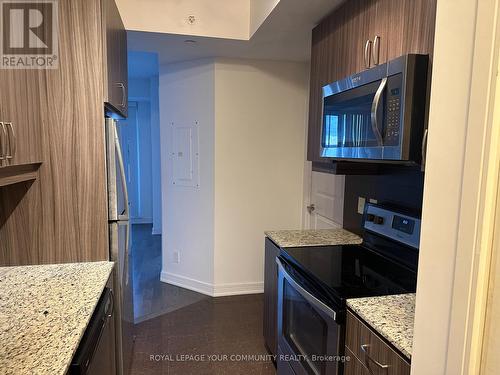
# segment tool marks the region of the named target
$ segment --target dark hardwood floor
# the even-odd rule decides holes
[[[213,298],[160,282],[159,275],[161,264],[161,239],[157,236],[150,236],[150,227],[143,225],[134,225],[132,243],[134,258],[134,301],[136,316],[136,335],[131,375],[176,374],[217,375],[221,374],[244,375],[275,374],[275,369],[265,348],[262,332],[263,306],[263,294]]]

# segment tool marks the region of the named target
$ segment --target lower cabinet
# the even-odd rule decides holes
[[[115,298],[112,278],[110,277],[81,340],[72,361],[67,375],[78,375],[82,374],[93,375],[117,375],[116,358],[116,340],[115,321],[116,317],[115,302]]]
[[[265,257],[264,280],[264,304],[263,327],[263,332],[266,345],[271,354],[276,355],[277,351],[277,294],[278,270],[276,262],[276,257],[279,256],[280,250],[269,238],[265,238]]]
[[[346,356],[350,356],[350,360],[345,362],[344,369],[344,375],[371,375],[369,371],[355,356],[349,349],[346,349]]]
[[[373,331],[352,313],[348,312],[347,316],[346,339],[346,351],[347,355],[351,356],[351,360],[345,364],[345,375],[410,375],[410,366],[409,362],[395,351]]]

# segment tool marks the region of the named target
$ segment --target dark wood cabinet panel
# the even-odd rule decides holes
[[[263,332],[266,345],[271,353],[275,356],[277,353],[277,304],[278,270],[276,260],[276,258],[279,254],[280,250],[269,238],[265,238],[265,255],[264,278],[264,299]]]
[[[103,43],[104,67],[104,93],[106,106],[111,110],[127,117],[128,111],[128,82],[127,59],[127,43],[126,32],[117,7],[114,0],[102,0],[103,26],[103,33],[104,39]]]
[[[307,156],[308,160],[319,163],[333,164],[331,161],[320,156],[322,101],[322,87],[327,84],[366,69],[365,54],[366,40],[372,41],[371,67],[374,63],[374,54],[380,64],[405,54],[412,53],[432,54],[434,37],[436,0],[351,0],[346,2],[317,25],[313,30],[312,36],[308,136],[308,147]],[[376,35],[380,37],[374,46]]]
[[[410,375],[410,365],[407,360],[402,357],[397,353],[376,334],[348,310],[346,322],[346,347],[363,365],[363,367],[369,369],[368,373],[390,375]],[[389,367],[384,369],[380,365]],[[365,351],[361,348],[365,345]]]
[[[37,154],[42,162],[37,180],[0,188],[0,265],[7,265],[108,260],[107,199],[105,172],[105,164],[101,45],[102,39],[100,0],[73,0],[58,2],[59,26],[59,68],[50,70],[25,71],[26,77],[32,77],[26,84],[30,95],[18,97],[16,105],[28,112],[37,112],[36,124],[31,123],[39,134],[40,149]],[[18,86],[18,82],[10,81],[8,89]],[[38,103],[34,109],[33,103]]]
[[[344,369],[344,375],[371,375],[370,373],[353,353],[348,349],[346,349],[346,356],[350,356],[350,360],[345,362]]]
[[[0,121],[4,122],[4,129],[0,128],[0,131],[4,137],[4,145],[5,151],[1,154],[6,154],[0,162],[0,166],[16,165],[37,162],[41,161],[41,113],[40,92],[43,88],[45,83],[45,75],[39,70],[11,69],[0,69],[0,114]]]
[[[404,0],[403,17],[403,42],[402,47],[403,53],[416,53],[433,55],[435,29],[436,5],[436,0]]]

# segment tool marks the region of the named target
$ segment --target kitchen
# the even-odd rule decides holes
[[[494,373],[498,302],[495,287],[497,237],[498,135],[498,101],[496,78],[498,59],[497,2],[408,1],[386,0],[334,2],[316,1],[307,7],[293,0],[237,2],[205,8],[194,0],[187,8],[131,1],[58,1],[35,9],[57,20],[57,39],[51,44],[39,29],[36,34],[58,59],[56,68],[14,69],[2,65],[0,190],[1,330],[0,373],[67,373],[71,363],[91,363],[96,373],[131,373],[272,373],[276,364],[279,373],[409,373],[422,374]],[[127,51],[157,51],[161,65],[159,74],[162,178],[163,252],[161,282],[199,293],[207,310],[191,305],[168,316],[137,325],[126,315],[132,274],[127,271],[127,211],[118,137],[121,119],[127,116]],[[205,354],[249,354],[282,353],[287,329],[286,290],[299,280],[293,299],[312,293],[294,317],[322,316],[319,321],[301,319],[293,336],[315,347],[321,340],[309,341],[318,325],[328,325],[328,356],[352,352],[353,360],[341,365],[337,362],[279,361],[268,363],[222,362],[204,368],[189,360],[175,371],[171,362],[149,360],[155,354],[193,355],[206,341]],[[211,327],[210,336],[198,334],[197,323],[212,313],[229,324]],[[373,311],[392,317],[381,325],[401,324],[406,328],[401,342],[380,327],[380,318]],[[363,293],[340,292],[333,282],[346,282],[363,281]],[[186,173],[183,156],[198,146],[200,156],[192,173]],[[405,306],[393,318],[389,294],[404,296]],[[333,117],[350,108],[361,108],[362,115],[342,115],[349,132]],[[219,328],[234,331],[234,337],[219,342]],[[413,85],[394,86],[394,71]],[[379,144],[400,137],[406,141],[385,147]],[[106,332],[96,351],[95,332]],[[197,142],[182,144],[187,130]],[[327,316],[333,312],[341,322],[337,328]],[[188,337],[192,337],[174,350],[167,347]],[[415,111],[398,119],[401,108]],[[2,10],[18,6],[4,0]],[[171,14],[175,22],[169,23],[163,14]],[[233,87],[246,87],[236,96]],[[9,10],[18,15],[23,7]]]

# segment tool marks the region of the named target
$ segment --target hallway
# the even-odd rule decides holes
[[[267,375],[275,374],[275,369],[265,348],[262,333],[263,294],[214,298],[161,282],[159,278],[161,270],[161,236],[151,234],[151,225],[145,224],[132,225],[132,245],[134,280],[134,300],[135,334],[134,355],[132,365],[132,375],[189,374],[211,375],[226,374],[246,374]],[[255,357],[250,360],[243,360],[239,355],[251,355]],[[217,356],[209,359],[212,354]]]
[[[132,224],[131,245],[131,251],[133,259],[134,307],[134,317],[135,323],[141,322],[208,298],[207,296],[181,288],[161,282],[160,277],[162,261],[161,244],[161,235],[151,235],[152,224]]]

